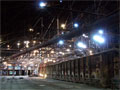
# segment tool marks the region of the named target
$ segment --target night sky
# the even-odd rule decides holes
[[[102,18],[102,16],[90,15],[89,15],[85,13],[77,12],[73,12],[73,16],[71,20],[70,13],[70,11],[67,11],[61,8],[69,9],[72,4],[72,9],[80,11],[84,11],[95,12],[99,5],[101,14],[107,15],[108,14],[118,9],[118,2],[112,2],[106,1],[99,3],[101,2],[92,2],[80,1],[68,1],[60,3],[59,1],[52,1],[48,2],[48,6],[44,9],[40,9],[38,5],[39,2],[35,1],[16,1],[18,2],[12,1],[5,1],[1,3],[2,7],[2,15],[1,13],[2,19],[2,34],[2,40],[3,42],[2,47],[6,48],[6,45],[10,44],[11,48],[17,48],[16,45],[16,44],[18,41],[29,40],[32,34],[33,37],[31,38],[36,38],[43,37],[41,33],[41,21],[39,21],[36,25],[34,24],[41,18],[39,17],[43,17],[43,25],[44,25],[43,29],[44,29],[43,33],[46,32],[47,29],[53,18],[57,19],[55,18],[59,15],[60,23],[65,23],[66,20],[68,24],[69,23],[72,21],[74,22],[75,20],[84,24],[86,24],[88,21],[93,22],[97,20],[98,19]],[[51,38],[56,34],[56,20],[55,20],[46,36],[46,39]],[[34,25],[35,25],[34,29],[36,31],[32,32],[34,33],[28,32],[29,28],[33,28]],[[35,34],[39,33],[41,34],[37,36],[37,35]]]

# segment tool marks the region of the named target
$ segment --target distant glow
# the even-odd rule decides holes
[[[26,48],[29,48],[29,45],[27,43]]]
[[[10,45],[7,45],[8,51],[10,49]]]
[[[94,55],[93,54],[92,50],[89,50],[90,55]]]
[[[44,76],[41,72],[39,75],[39,76],[43,77]]]
[[[66,25],[65,24],[61,24],[61,28],[64,29],[65,29]]]
[[[7,48],[10,48],[10,45],[7,45]]]
[[[25,69],[27,66],[24,66]]]
[[[41,34],[39,33],[38,31],[37,35]]]
[[[53,60],[54,63],[57,61]]]
[[[74,27],[77,28],[79,27],[79,24],[78,23],[74,23]]]
[[[20,43],[18,41],[17,45],[20,46]]]
[[[103,34],[103,30],[99,30],[98,32],[99,34]]]
[[[22,49],[19,51],[24,51]]]
[[[3,62],[4,65],[7,65],[7,62]]]
[[[63,45],[64,43],[63,39],[62,41],[61,39],[58,43],[59,45]]]
[[[30,41],[24,41],[24,43],[26,46],[26,48],[29,48],[29,45]]]
[[[70,52],[70,49],[66,49],[67,52]]]
[[[39,51],[38,50],[34,50],[34,53],[39,53]]]
[[[52,62],[52,59],[48,59],[48,62]]]
[[[45,63],[47,63],[46,59],[44,62]]]
[[[47,74],[46,75],[45,73],[44,78],[47,78]]]
[[[27,62],[22,62],[22,64],[25,63]]]
[[[33,52],[32,56],[36,56],[35,52],[34,54]]]
[[[102,37],[98,35],[94,35],[93,38],[93,40],[97,41],[95,42],[104,43],[105,41],[106,40]]]
[[[29,31],[32,32],[35,30],[31,28],[30,27]]]
[[[36,44],[36,41],[34,39],[33,44]]]
[[[18,47],[18,49],[21,44],[19,41],[17,44]]]
[[[23,58],[23,54],[22,56],[19,57]]]
[[[62,3],[62,0],[60,0],[60,3]]]
[[[54,53],[53,49],[51,52],[52,53]]]
[[[69,45],[69,47],[72,47],[72,45]]]
[[[62,54],[63,55],[65,55],[64,51]]]
[[[64,32],[61,33],[64,34]]]
[[[59,52],[59,54],[65,55],[65,53],[63,52]]]
[[[12,64],[7,64],[7,66],[12,66]]]
[[[62,52],[59,52],[59,54],[62,54]]]
[[[78,42],[77,45],[78,47],[83,48],[87,48],[87,47],[84,43],[80,42]]]
[[[40,2],[39,5],[42,9],[43,8],[46,6],[46,3],[44,2]]]
[[[87,38],[89,37],[85,34],[81,35],[86,38]]]
[[[30,41],[24,41],[25,44],[30,43]]]

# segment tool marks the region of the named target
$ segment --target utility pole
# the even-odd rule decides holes
[[[43,26],[44,28],[43,21],[43,17],[41,17],[41,34],[40,34],[42,37],[43,33]],[[44,37],[42,41],[44,42]],[[41,39],[40,38],[40,40],[41,40]]]
[[[59,17],[57,15],[57,35],[60,35],[59,28]]]
[[[43,29],[44,25],[43,24],[43,17],[41,17],[41,36],[43,33]]]

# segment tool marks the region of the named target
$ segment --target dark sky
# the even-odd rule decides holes
[[[72,9],[80,11],[86,11],[84,10],[91,12],[95,12],[95,11],[99,6],[100,8],[100,12],[103,14],[108,14],[111,12],[112,12],[118,8],[118,2],[111,2],[107,1],[103,2],[96,2],[80,1],[68,2],[68,1],[61,3],[57,1],[52,2],[48,2],[48,8],[42,9],[41,10],[38,6],[38,2],[28,1],[16,1],[18,2],[12,1],[6,1],[2,2],[2,22],[2,39],[4,42],[3,47],[6,47],[7,44],[13,45],[12,46],[13,49],[17,41],[20,41],[24,39],[29,39],[30,36],[33,35],[34,38],[37,32],[41,33],[41,24],[39,21],[38,24],[33,28],[35,29],[34,33],[31,34],[31,33],[28,32],[28,29],[34,26],[36,22],[41,18],[39,17],[43,17],[44,31],[42,32],[46,32],[47,29],[49,25],[53,18],[59,15],[60,23],[64,23],[67,19],[68,17],[68,21],[70,24],[71,18],[69,17],[70,15],[70,11],[68,11],[60,9],[58,8],[62,8],[69,9],[72,4]],[[72,20],[74,21],[76,17],[78,17],[77,20],[82,22],[88,22],[85,20],[90,20],[89,17],[91,17],[91,21],[94,21],[97,16],[92,14],[90,15],[83,13],[73,12],[73,16]],[[55,21],[52,26],[51,28],[52,30],[48,32],[53,36],[52,34],[56,32],[56,21]],[[47,35],[46,38],[48,35],[47,33]]]

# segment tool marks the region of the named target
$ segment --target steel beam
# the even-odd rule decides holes
[[[120,24],[118,23],[119,21],[119,13],[115,13],[115,14],[108,17],[105,17],[99,20],[88,26],[84,28],[80,28],[79,30],[73,30],[70,32],[63,35],[58,35],[60,36],[55,37],[48,41],[41,44],[39,44],[33,47],[27,49],[23,51],[13,55],[8,58],[11,59],[21,55],[29,52],[39,48],[45,47],[52,44],[57,43],[60,39],[69,40],[73,38],[74,37],[76,37],[82,34],[83,33],[89,32],[92,28],[94,28],[98,26],[101,27],[105,27],[103,26],[108,27],[112,27],[110,26],[114,27],[112,26],[117,27],[117,24]]]

